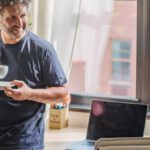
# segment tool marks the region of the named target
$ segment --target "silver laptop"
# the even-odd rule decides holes
[[[145,125],[147,110],[147,105],[136,103],[118,102],[99,100],[93,100],[91,105],[91,109],[90,113],[88,126],[87,129],[86,140],[82,141],[72,142],[70,144],[66,149],[67,150],[94,150],[95,141],[101,138],[120,137],[142,137],[144,133],[144,129]]]

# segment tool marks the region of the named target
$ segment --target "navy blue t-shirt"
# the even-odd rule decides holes
[[[34,88],[45,88],[55,86],[61,86],[67,82],[65,75],[61,66],[59,62],[55,51],[51,44],[30,32],[27,32],[23,39],[18,42],[19,43],[13,44],[4,44],[0,39],[0,63],[3,64],[8,65],[9,69],[7,76],[3,79],[0,79],[0,81],[11,81],[15,79],[24,81],[29,87]],[[43,143],[44,135],[44,129],[43,114],[45,110],[45,104],[27,100],[21,102],[13,100],[5,95],[3,91],[0,91],[0,150],[42,150],[44,145]]]

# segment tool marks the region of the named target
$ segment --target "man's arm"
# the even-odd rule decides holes
[[[71,99],[67,84],[66,84],[62,86],[55,87],[51,87],[44,89],[33,89],[29,87],[22,81],[20,81],[16,80],[11,83],[19,88],[16,89],[10,88],[5,88],[5,90],[4,91],[7,96],[19,101],[28,100],[34,101],[42,103],[54,103],[61,102],[65,105],[67,105],[69,104]]]

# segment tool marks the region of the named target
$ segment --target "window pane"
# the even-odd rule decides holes
[[[137,1],[135,0],[130,1],[128,0],[107,0],[103,1],[97,0],[83,0],[81,4],[80,16],[79,20],[77,36],[76,37],[74,54],[73,59],[71,72],[69,81],[69,85],[72,92],[94,94],[99,94],[107,96],[122,96],[135,97],[136,85],[136,39]]]
[[[123,41],[119,40],[115,40],[113,41],[112,42],[112,57],[115,58],[130,58],[130,52],[131,50],[130,45],[130,41]]]
[[[126,81],[130,80],[130,63],[128,62],[112,62],[112,79],[114,80],[118,80],[116,81],[120,80],[124,80]]]

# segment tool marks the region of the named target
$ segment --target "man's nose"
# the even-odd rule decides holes
[[[15,23],[17,24],[15,25],[21,26],[22,24],[22,19],[19,17],[17,18]]]

